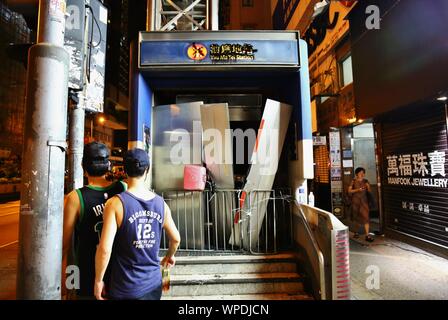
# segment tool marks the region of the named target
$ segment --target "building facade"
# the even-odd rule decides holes
[[[229,30],[272,30],[272,23],[271,0],[221,0],[220,3],[221,18],[220,29]]]
[[[379,29],[366,30],[366,4],[361,2],[355,7],[349,16],[351,31],[355,99],[357,114],[363,118],[372,118],[375,126],[375,134],[377,145],[377,166],[379,174],[381,200],[380,204],[381,220],[384,232],[448,256],[448,183],[446,155],[448,151],[447,121],[448,77],[448,48],[446,44],[446,21],[448,17],[448,3],[443,1],[433,5],[416,0],[403,1],[372,1],[381,14]],[[412,34],[407,32],[412,25]]]
[[[371,124],[363,124],[363,128],[357,128],[358,137],[354,137],[353,127],[360,124],[364,121],[358,118],[356,112],[353,88],[353,77],[351,61],[351,45],[349,35],[349,21],[345,19],[354,6],[354,2],[333,1],[319,14],[314,15],[314,6],[320,1],[273,1],[273,23],[275,28],[280,29],[298,30],[308,44],[313,118],[315,173],[315,179],[310,188],[316,196],[316,205],[323,209],[333,212],[336,216],[342,219],[350,219],[344,200],[344,195],[352,180],[355,166],[372,167],[375,157],[372,149],[368,156],[361,159],[358,155],[364,155],[366,150],[359,150],[367,145],[372,146],[373,130]],[[376,170],[368,170],[368,179],[376,189]]]
[[[23,129],[25,106],[26,72],[25,61],[19,61],[14,58],[15,53],[8,44],[26,44],[30,42],[31,32],[26,23],[23,16],[11,10],[4,4],[0,2],[0,58],[3,63],[0,69],[0,152],[6,156],[12,153],[21,156],[23,140]]]
[[[316,206],[331,211],[356,231],[347,201],[344,201],[356,167],[364,167],[377,202],[370,210],[371,231],[392,235],[442,254],[448,253],[448,195],[448,187],[446,154],[447,150],[447,114],[446,107],[448,75],[444,70],[448,70],[448,50],[443,39],[443,21],[447,19],[448,5],[428,8],[424,3],[414,0],[404,2],[396,1],[371,1],[367,4],[360,1],[333,1],[318,15],[310,19],[317,1],[290,1],[286,0],[273,3],[273,25],[278,29],[299,30],[309,46],[309,58],[312,102],[315,110],[313,127],[314,135],[315,179],[312,188],[316,196]],[[378,7],[380,15],[380,29],[366,29],[366,7],[373,4]],[[411,24],[416,31],[412,35],[405,32]]]

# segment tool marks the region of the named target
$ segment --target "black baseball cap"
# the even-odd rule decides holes
[[[127,152],[124,158],[124,165],[126,173],[130,176],[133,177],[142,175],[145,170],[150,166],[150,162],[148,153],[141,149],[135,148],[128,151]]]
[[[109,150],[105,144],[98,142],[92,142],[84,146],[83,159],[83,165],[102,164],[107,164],[109,160],[109,156],[110,156]]]

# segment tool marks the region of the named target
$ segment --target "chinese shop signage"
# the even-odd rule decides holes
[[[445,151],[436,150],[428,153],[400,154],[394,154],[386,156],[387,162],[387,183],[390,185],[413,186],[423,187],[444,188],[448,188],[448,178],[446,178],[445,163],[446,165],[446,155]]]
[[[429,242],[435,248],[439,246],[448,247],[448,169],[447,154],[448,150],[446,112],[444,104],[430,104],[410,106],[385,115],[380,121],[380,128],[382,159],[382,195],[385,225],[387,229],[399,232]]]

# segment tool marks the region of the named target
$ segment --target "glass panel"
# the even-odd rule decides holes
[[[353,82],[352,64],[352,60],[351,56],[349,56],[344,60],[343,60],[341,64],[342,68],[342,86],[345,86]]]

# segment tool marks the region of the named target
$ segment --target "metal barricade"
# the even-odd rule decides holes
[[[292,199],[290,189],[260,190],[245,192],[241,190],[230,190],[196,191],[166,191],[161,194],[171,210],[172,216],[181,236],[181,244],[179,250],[183,251],[204,252],[227,252],[259,254],[271,254],[290,249],[293,243],[292,234]],[[161,249],[167,249],[169,245],[168,237],[163,232],[161,242]]]

